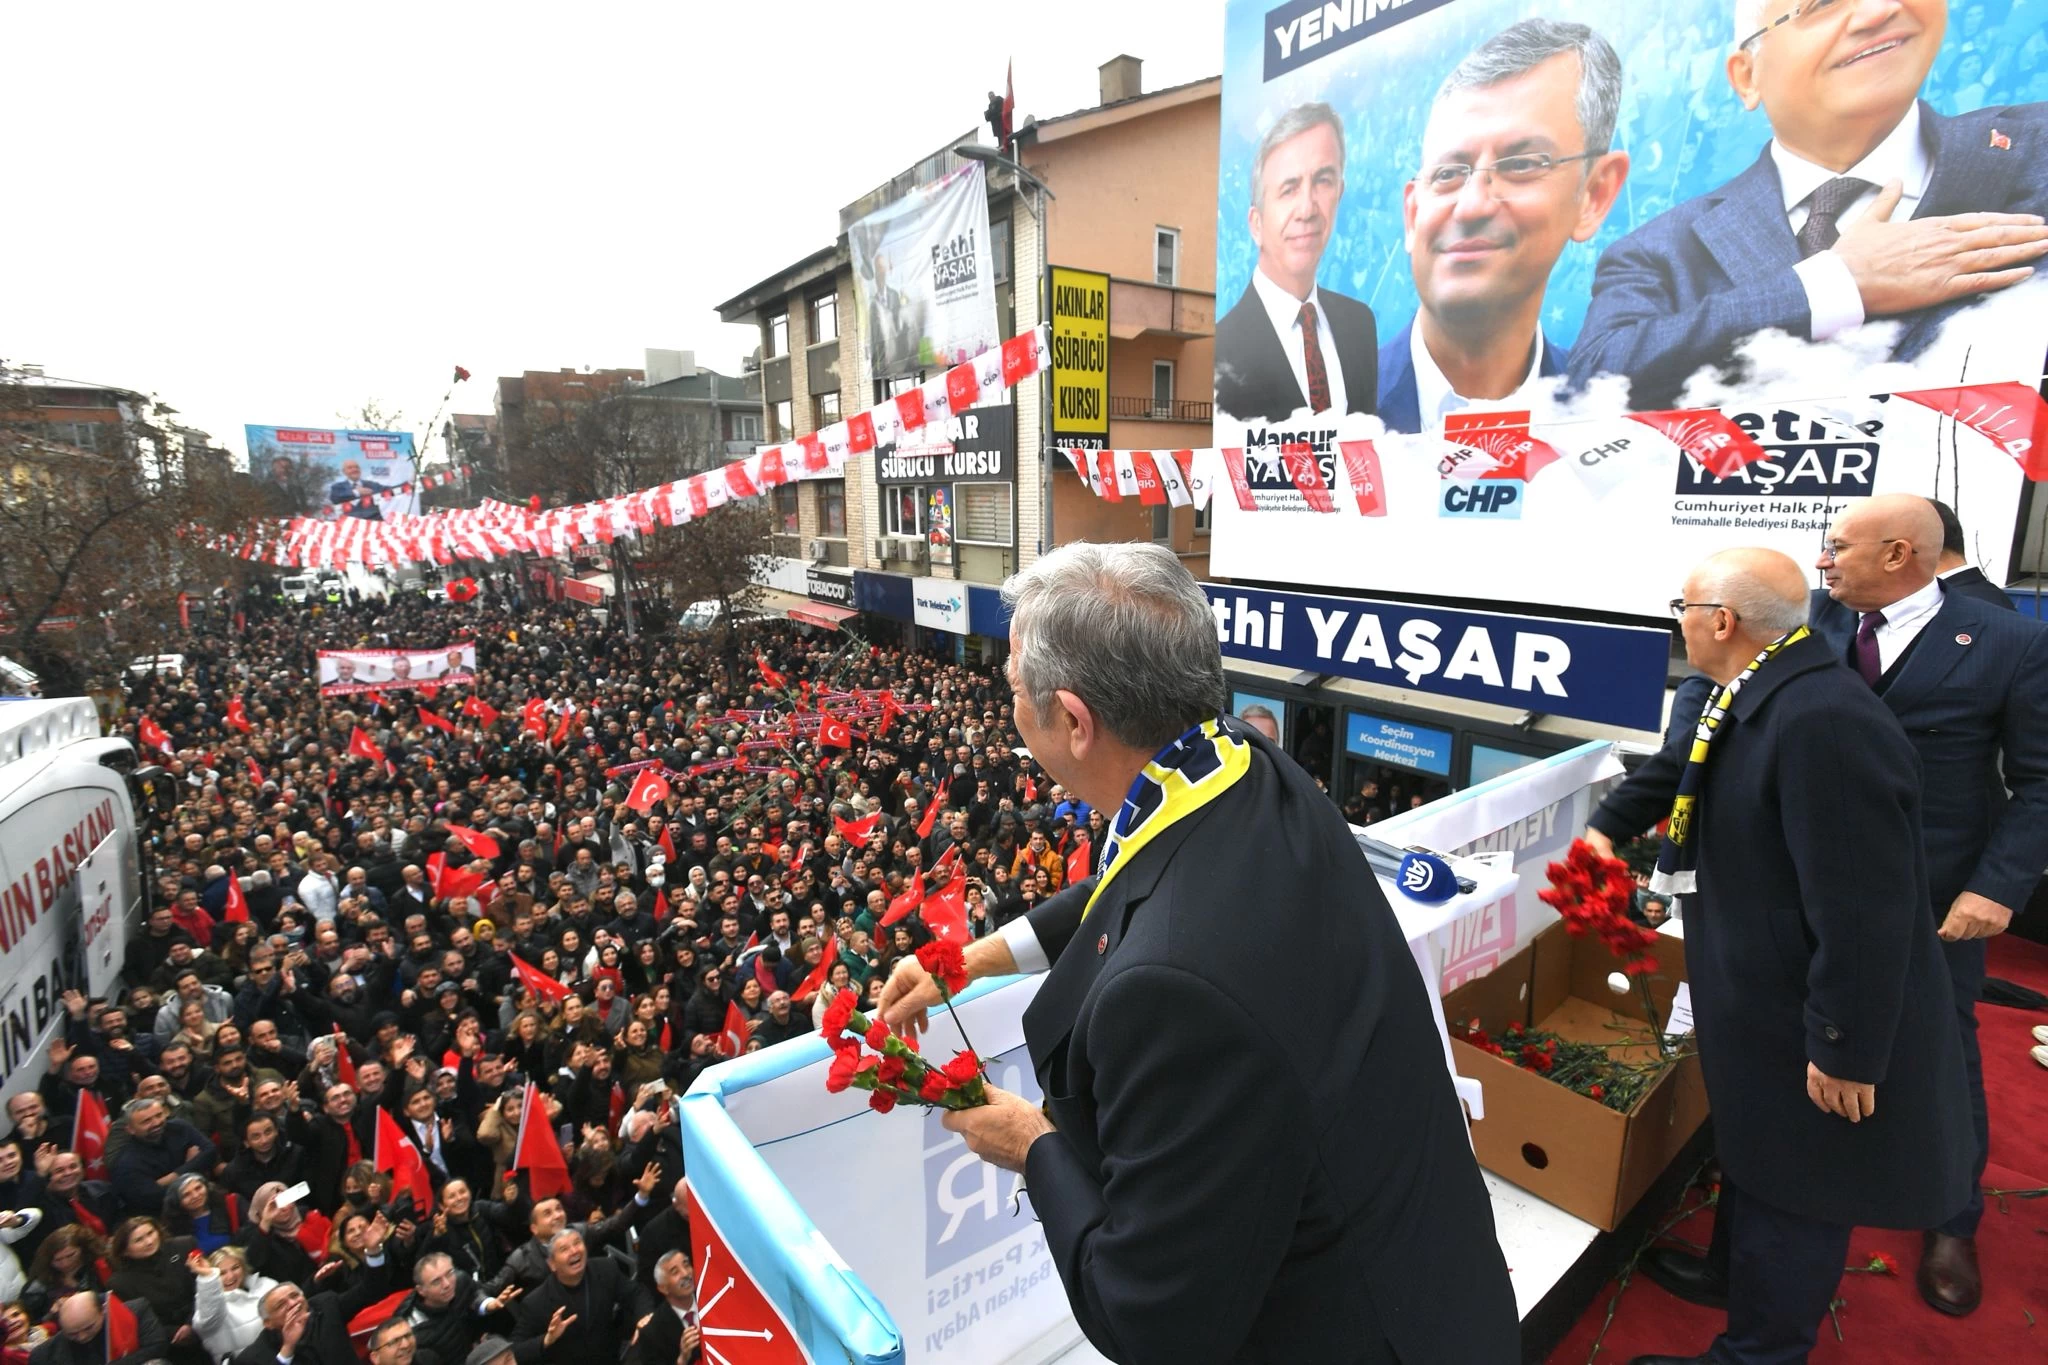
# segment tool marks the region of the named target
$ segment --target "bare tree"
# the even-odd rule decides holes
[[[401,409],[386,407],[381,400],[371,398],[364,401],[355,412],[336,412],[336,418],[346,428],[354,430],[397,432],[407,430],[404,426],[405,417]]]
[[[623,391],[612,391],[586,399],[542,398],[528,401],[517,431],[505,434],[508,482],[515,496],[539,494],[550,504],[593,501],[646,488],[709,469],[717,458],[716,428],[707,410]]]
[[[648,536],[640,570],[650,582],[664,585],[673,604],[713,601],[720,605],[710,641],[730,667],[737,656],[736,625],[761,602],[764,590],[758,579],[767,569],[768,536],[774,525],[773,511],[765,498],[728,503],[675,528],[656,531]]]

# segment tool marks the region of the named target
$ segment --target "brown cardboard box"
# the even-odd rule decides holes
[[[1575,1041],[1612,1042],[1616,1015],[1641,1023],[1646,1019],[1639,991],[1616,994],[1606,980],[1621,965],[1596,938],[1572,938],[1560,922],[1489,974],[1456,989],[1443,1000],[1457,1071],[1482,1082],[1486,1117],[1470,1126],[1480,1165],[1604,1230],[1612,1231],[1698,1129],[1708,1109],[1697,1055],[1683,1057],[1624,1114],[1465,1043],[1454,1035],[1474,1018],[1496,1040],[1510,1023],[1554,1032]],[[1668,1024],[1673,998],[1686,973],[1683,940],[1660,935],[1655,949],[1659,969],[1649,980],[1659,1019]],[[1617,1049],[1616,1057],[1641,1061],[1656,1054],[1647,1040],[1640,1048]]]

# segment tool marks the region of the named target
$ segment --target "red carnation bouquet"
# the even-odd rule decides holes
[[[893,1033],[879,1017],[871,1020],[856,1009],[853,991],[844,989],[828,1004],[821,1032],[835,1053],[826,1081],[827,1090],[837,1094],[850,1088],[868,1091],[870,1108],[886,1114],[899,1103],[957,1110],[982,1106],[988,1102],[982,1064],[971,1045],[940,1066],[919,1054],[914,1039]],[[950,1010],[952,997],[967,986],[967,976],[960,947],[937,939],[916,952]]]
[[[1584,839],[1573,839],[1564,862],[1547,865],[1549,886],[1538,892],[1539,899],[1559,912],[1568,933],[1578,938],[1593,933],[1622,965],[1621,971],[1634,982],[1660,1053],[1669,1056],[1672,1050],[1662,1028],[1646,979],[1658,970],[1654,953],[1658,932],[1632,919],[1634,877],[1625,861],[1599,854]]]

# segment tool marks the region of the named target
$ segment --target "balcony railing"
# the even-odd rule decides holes
[[[1114,418],[1123,418],[1183,422],[1209,422],[1212,418],[1212,403],[1204,401],[1182,400],[1160,401],[1150,397],[1110,395],[1110,415]]]

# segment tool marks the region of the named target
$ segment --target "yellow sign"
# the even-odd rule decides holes
[[[1051,270],[1052,426],[1054,445],[1063,447],[1106,448],[1109,422],[1109,278],[1108,274],[1054,266]]]

